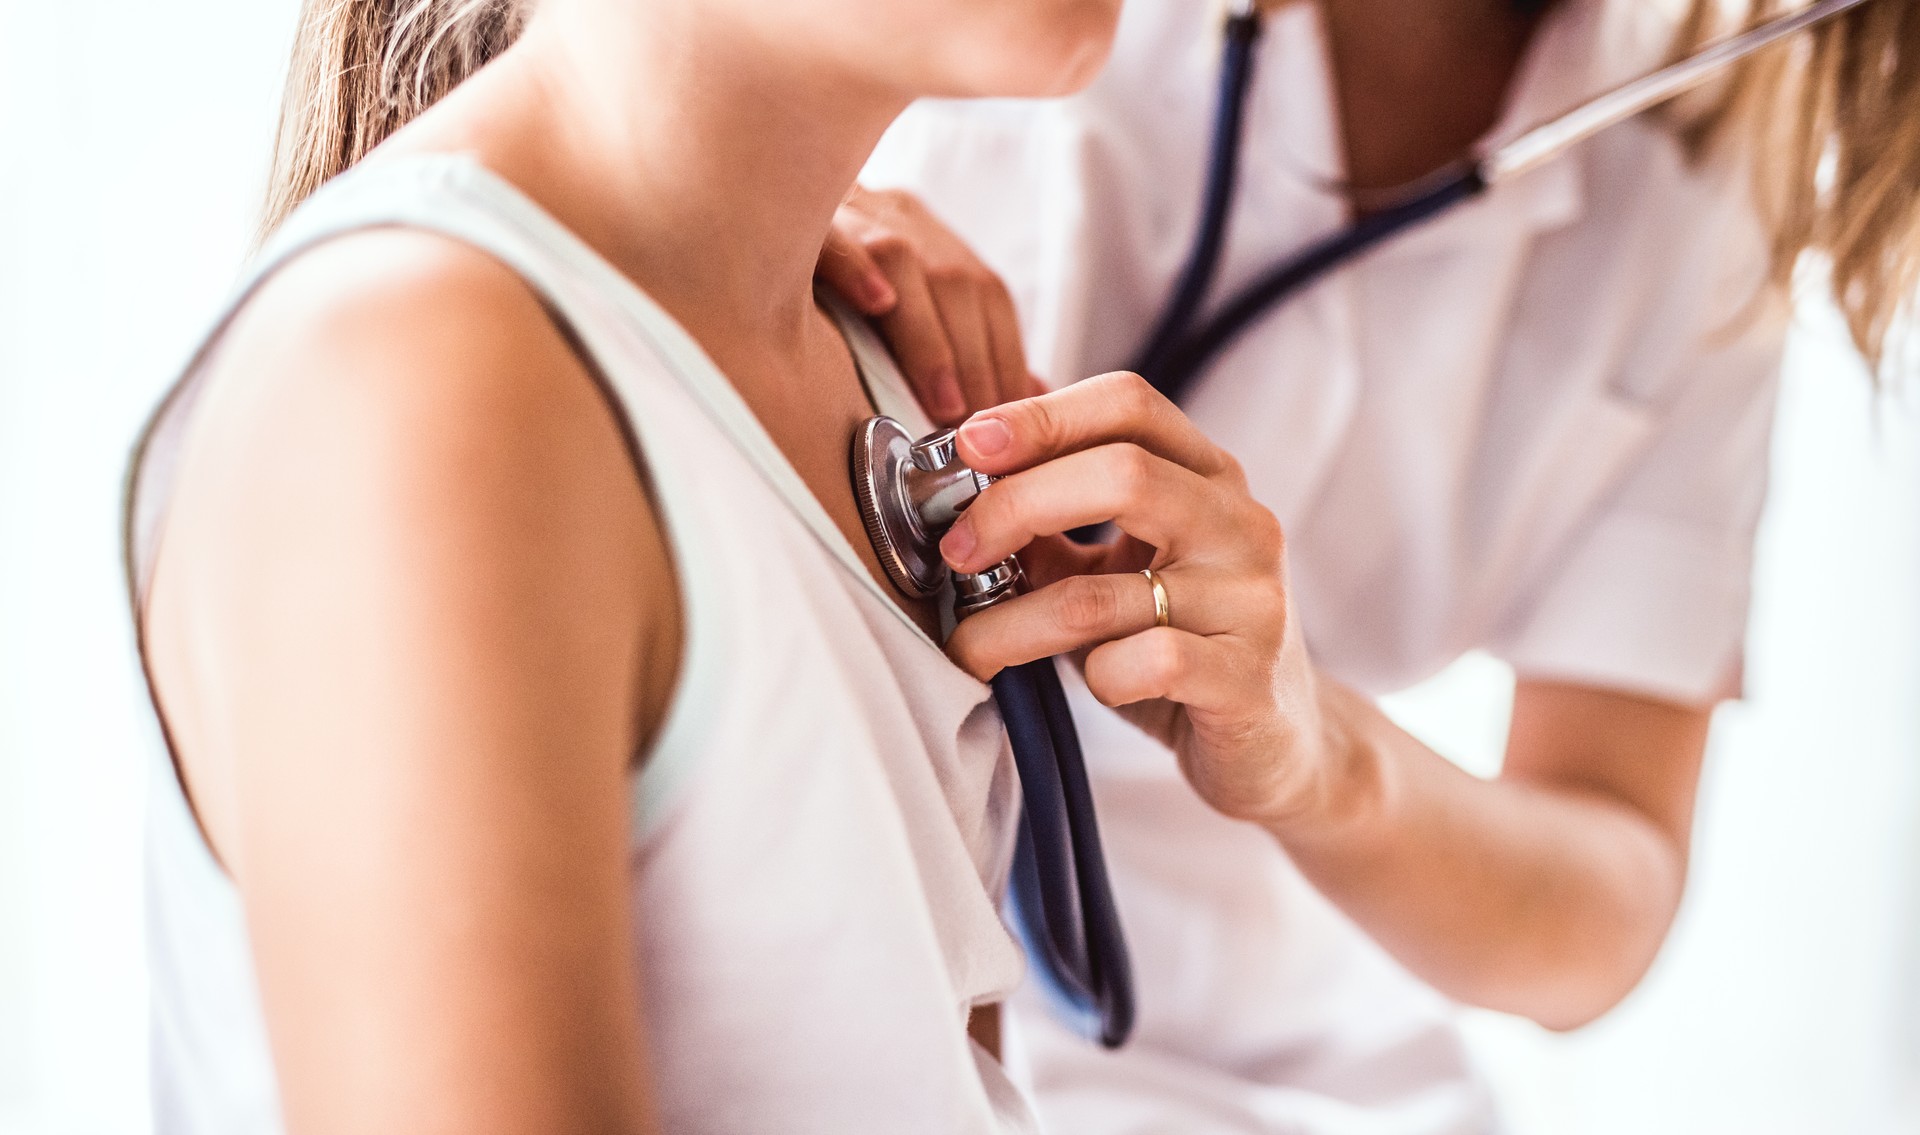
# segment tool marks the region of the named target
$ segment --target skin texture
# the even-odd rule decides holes
[[[1458,1000],[1526,1015],[1551,1028],[1577,1028],[1617,1003],[1644,975],[1677,910],[1709,708],[1672,705],[1605,690],[1524,679],[1519,685],[1505,769],[1495,782],[1472,778],[1392,724],[1372,702],[1316,671],[1299,633],[1286,580],[1284,535],[1273,516],[1249,497],[1239,466],[1137,376],[1115,373],[976,415],[960,428],[960,456],[976,469],[1003,476],[975,501],[941,546],[952,567],[973,571],[1019,551],[1037,590],[967,620],[949,643],[949,654],[978,677],[1033,658],[1079,651],[1090,691],[1172,747],[1197,794],[1222,814],[1267,828],[1317,886],[1416,973]],[[1056,534],[1109,519],[1125,534],[1107,546],[1079,548]],[[1151,587],[1134,572],[1151,563],[1171,596],[1172,626],[1155,627]]]
[[[647,1025],[633,970],[633,920],[672,914],[629,909],[628,777],[669,705],[684,643],[671,559],[631,454],[594,380],[519,280],[484,255],[434,237],[386,230],[346,237],[302,257],[269,281],[235,322],[208,374],[179,472],[147,610],[150,670],[200,822],[242,894],[288,1128],[295,1133],[652,1132]],[[1046,94],[1085,82],[1104,51],[1116,11],[1106,0],[810,0],[779,5],[695,0],[544,0],[521,43],[374,154],[468,151],[533,197],[666,306],[720,363],[858,549],[844,448],[865,407],[846,348],[812,298],[812,266],[838,204],[880,131],[915,94]]]
[[[1503,772],[1491,783],[1468,776],[1392,724],[1370,701],[1316,672],[1299,638],[1286,585],[1284,538],[1273,518],[1249,498],[1235,465],[1138,380],[1112,375],[1033,399],[1015,324],[991,271],[907,193],[850,195],[821,258],[821,271],[878,317],[926,404],[947,421],[958,397],[974,415],[962,431],[962,453],[977,469],[1010,476],[986,491],[944,548],[955,567],[976,567],[1018,550],[1040,590],[965,623],[949,651],[976,676],[1047,654],[1080,651],[1092,691],[1172,745],[1196,790],[1223,814],[1266,826],[1318,887],[1416,973],[1458,1000],[1524,1014],[1552,1028],[1575,1028],[1613,1007],[1642,978],[1670,927],[1683,889],[1694,799],[1712,705],[1676,705],[1615,690],[1520,678]],[[1494,125],[1537,19],[1489,0],[1323,0],[1356,213],[1366,211],[1368,192],[1401,185],[1450,162]],[[1127,535],[1107,548],[1079,549],[1052,534],[1112,518]],[[1134,572],[1150,563],[1163,573],[1175,610],[1173,629],[1154,629],[1151,590]],[[962,358],[993,367],[991,381],[966,377]]]

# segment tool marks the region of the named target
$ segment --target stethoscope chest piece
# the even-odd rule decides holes
[[[897,420],[879,415],[862,423],[852,445],[853,486],[867,536],[890,581],[903,593],[920,599],[935,594],[949,576],[939,551],[939,538],[991,479],[958,462],[952,429],[916,441]]]

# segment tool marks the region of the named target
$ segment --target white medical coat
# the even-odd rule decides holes
[[[1764,293],[1765,245],[1737,162],[1690,162],[1663,120],[1643,117],[1371,253],[1271,314],[1220,358],[1185,401],[1193,419],[1244,463],[1254,492],[1285,524],[1297,606],[1315,662],[1330,675],[1375,694],[1417,683],[1470,649],[1490,650],[1522,673],[1695,702],[1736,691],[1785,319],[1779,300]],[[1030,1006],[1017,1013],[1044,1115],[1059,1133],[1480,1133],[1494,1124],[1441,999],[1405,973],[1305,882],[1269,836],[1212,814],[1190,793],[1166,752],[1083,695],[1077,700],[1123,916],[1135,956],[1141,1015],[1134,1043],[1105,1054],[1061,1033]],[[1127,365],[1168,295],[1197,221],[1220,46],[1220,7],[1195,0],[1129,0],[1112,64],[1086,93],[1064,101],[922,102],[888,133],[862,180],[916,191],[1006,278],[1024,320],[1033,368],[1055,384]],[[1345,221],[1339,139],[1316,7],[1302,2],[1276,13],[1260,46],[1221,286],[1230,288]],[[1673,16],[1641,0],[1568,0],[1542,26],[1495,137],[1507,134],[1662,61]]]

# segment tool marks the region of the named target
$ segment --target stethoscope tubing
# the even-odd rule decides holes
[[[1477,166],[1471,166],[1449,176],[1414,198],[1368,216],[1312,244],[1268,270],[1233,295],[1208,319],[1162,348],[1157,359],[1143,360],[1138,371],[1162,393],[1177,404],[1187,395],[1208,364],[1268,312],[1334,270],[1394,236],[1487,190]]]
[[[1262,16],[1249,4],[1232,12],[1226,21],[1223,55],[1200,223],[1188,255],[1166,304],[1133,368],[1138,374],[1153,375],[1168,365],[1167,355],[1179,349],[1182,339],[1211,289],[1225,240],[1228,219],[1236,187],[1247,96],[1253,76],[1255,49],[1263,28]]]
[[[1209,166],[1199,228],[1169,300],[1132,367],[1171,400],[1181,402],[1210,363],[1268,312],[1338,268],[1389,239],[1546,162],[1576,144],[1702,84],[1732,64],[1791,35],[1834,18],[1871,0],[1818,0],[1814,4],[1708,46],[1682,60],[1611,89],[1507,141],[1500,142],[1416,188],[1409,199],[1362,218],[1296,252],[1226,298],[1211,316],[1196,321],[1219,267],[1233,201],[1253,66],[1253,48],[1262,31],[1257,7],[1241,3],[1228,15]]]
[[[1008,733],[1025,798],[1010,882],[1011,909],[1042,989],[1077,1029],[1107,1047],[1118,1047],[1129,1036],[1136,1016],[1129,956],[1107,874],[1090,784],[1072,716],[1053,658],[1006,668],[990,682]]]

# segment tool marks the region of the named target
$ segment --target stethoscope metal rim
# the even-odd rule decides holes
[[[936,545],[919,526],[917,511],[906,493],[907,471],[912,465],[913,436],[894,418],[877,416],[869,418],[859,429],[851,449],[855,497],[869,541],[891,582],[903,593],[914,598],[926,598],[936,593],[948,574]]]

